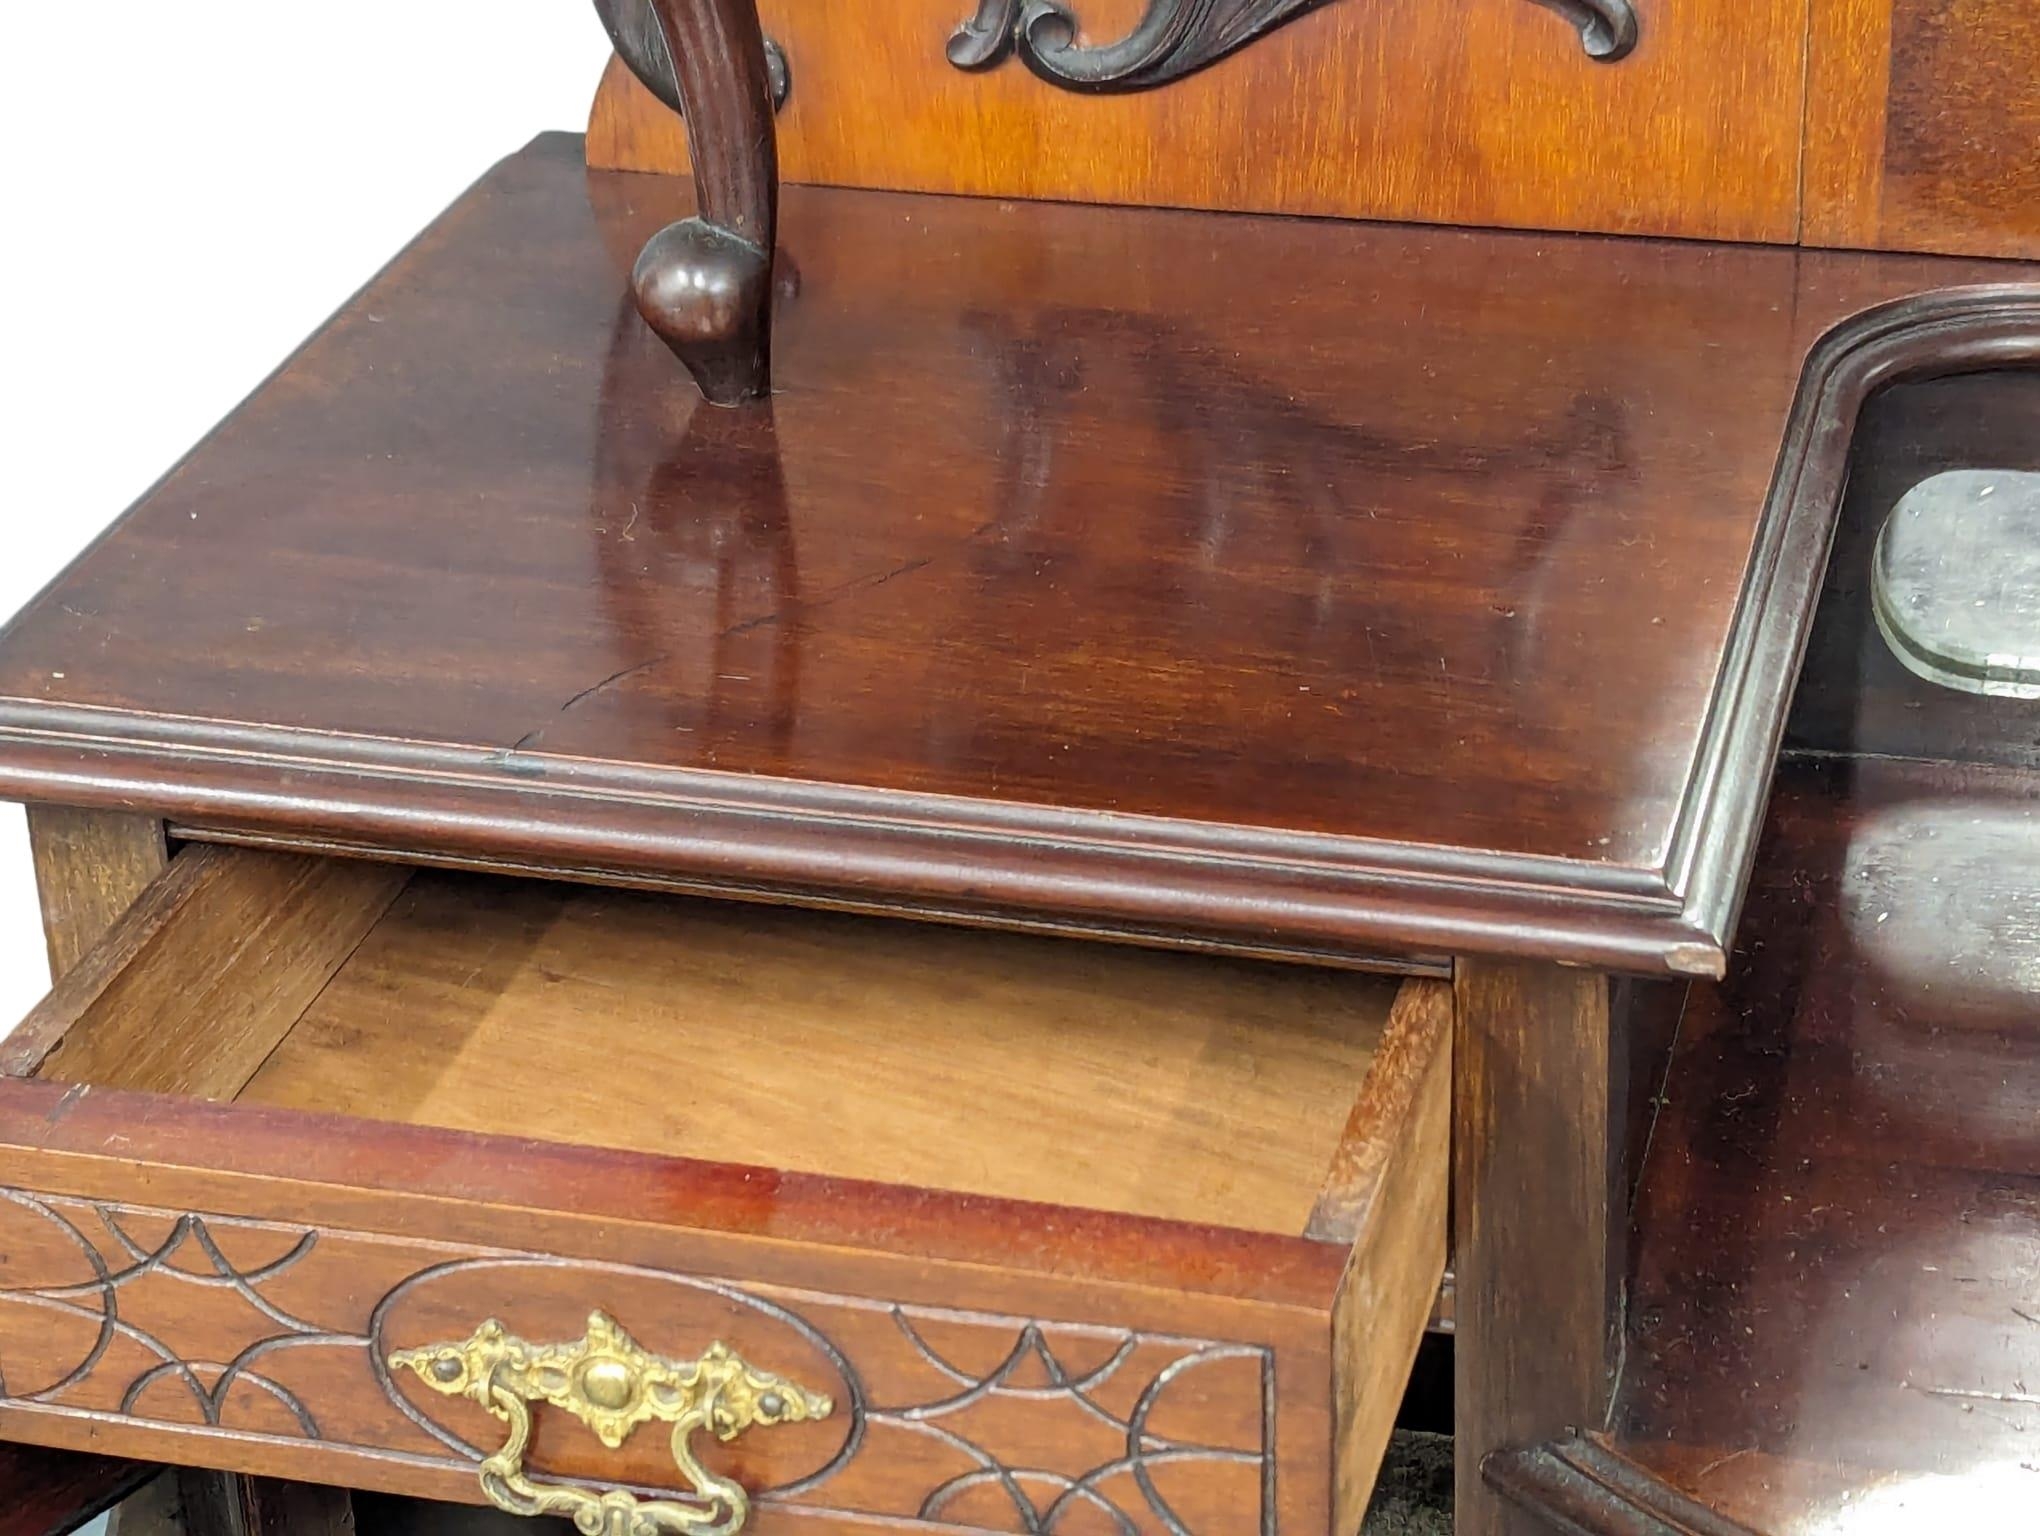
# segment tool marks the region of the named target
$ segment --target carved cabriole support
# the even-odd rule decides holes
[[[650,0],[594,0],[596,10],[619,58],[658,100],[678,114],[683,111],[672,53]],[[791,70],[783,49],[769,34],[763,38],[774,110],[784,110],[791,91]]]
[[[654,235],[636,262],[632,282],[639,312],[686,366],[708,400],[722,406],[766,396],[770,388],[770,315],[778,185],[773,86],[754,0],[650,0],[671,59],[689,142],[699,213]]]
[[[1138,90],[1166,84],[1210,65],[1250,41],[1322,5],[1328,0],[1152,0],[1133,30],[1115,43],[1080,45],[1081,22],[1060,0],[980,0],[977,11],[950,37],[946,56],[960,69],[986,68],[1014,53],[1039,76],[1053,83],[1077,90]],[[1611,62],[1631,52],[1638,38],[1638,21],[1631,0],[1533,0],[1563,16],[1579,31],[1584,49],[1593,58]]]

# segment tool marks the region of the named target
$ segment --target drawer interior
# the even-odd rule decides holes
[[[391,1370],[397,1355],[487,1334],[480,1320],[563,1349],[606,1314],[654,1354],[692,1360],[712,1341],[829,1397],[842,1411],[703,1451],[779,1522],[864,1530],[933,1518],[960,1530],[1052,1529],[1083,1487],[1145,1529],[1356,1530],[1445,1267],[1451,990],[1438,982],[279,852],[191,844],[89,948],[0,1049],[0,1086],[0,1212],[4,1428],[40,1442],[457,1499],[480,1497],[474,1461],[504,1442],[489,1407]],[[663,1434],[612,1447],[545,1399],[531,1444],[532,1464],[575,1486],[674,1491],[676,1458]],[[123,1358],[82,1370],[113,1315],[89,1298],[117,1294]],[[248,1376],[251,1365],[305,1410],[298,1415]]]
[[[1354,1236],[1343,1184],[1375,1164],[1375,1140],[1393,1133],[1364,1112],[1363,1091],[1389,1029],[1399,981],[1382,976],[567,884],[194,845],[0,1048],[8,1073],[728,1162],[1336,1241]]]

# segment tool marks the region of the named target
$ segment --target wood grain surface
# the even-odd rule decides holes
[[[394,1381],[380,1363],[391,1349],[462,1339],[490,1315],[533,1342],[571,1341],[599,1305],[653,1349],[685,1358],[723,1337],[749,1359],[835,1397],[840,1415],[713,1454],[760,1497],[759,1529],[880,1530],[904,1518],[971,1532],[1048,1519],[1059,1501],[1142,1528],[1315,1529],[1366,1490],[1443,1269],[1449,1041],[1434,981],[1391,1007],[1387,979],[460,875],[407,872],[265,852],[190,848],[78,966],[78,999],[60,989],[14,1071],[91,1060],[117,1082],[193,1086],[177,1052],[215,1036],[221,1068],[196,1089],[224,1093],[294,1009],[318,1047],[293,1063],[287,1038],[241,1103],[0,1078],[0,1436],[72,1450],[87,1445],[234,1473],[479,1500],[472,1466],[501,1432],[481,1408]],[[610,1454],[557,1416],[543,1421],[534,1454],[543,1473],[600,1486],[675,1488],[670,1452],[652,1435]],[[436,1095],[495,1136],[279,1109],[257,1101],[264,1082],[330,1079],[360,1114],[425,1118]],[[173,1021],[156,1041],[117,1000],[123,983]],[[1321,1198],[1342,1212],[1314,1237],[1301,1234]],[[290,1492],[226,1481],[229,1499]],[[1065,1203],[970,1194],[1018,1187]],[[692,1157],[599,1149],[613,1139]]]
[[[2040,1441],[2029,1385],[2040,1373],[2032,1211],[2040,1196],[2040,1140],[2034,1129],[2040,830],[2034,776],[1997,768],[1894,760],[1798,759],[1783,765],[1736,967],[1725,985],[1696,990],[1640,1215],[1640,1262],[1614,1446],[1670,1484],[1759,1532],[1925,1530],[2017,1502]]]
[[[161,876],[171,857],[162,822],[153,817],[31,804],[26,817],[52,977],[60,980],[97,946],[128,909]],[[66,1536],[91,1518],[164,1479],[154,1465],[98,1455],[0,1444],[0,1536]],[[116,1511],[111,1524],[117,1536],[122,1524]],[[137,1523],[127,1536],[148,1536]]]
[[[66,974],[167,866],[170,856],[162,822],[154,817],[40,805],[26,807],[30,840],[53,978]]]
[[[1789,0],[1655,0],[1644,7],[1640,46],[1620,63],[1595,64],[1561,17],[1520,0],[1443,7],[1414,0],[1328,6],[1259,39],[1213,68],[1160,90],[1108,96],[1073,94],[1038,80],[1017,62],[969,75],[947,63],[943,44],[974,7],[968,0],[883,0],[846,28],[812,5],[764,0],[765,29],[786,48],[794,89],[778,120],[783,170],[789,181],[950,193],[1781,241],[1796,235],[1799,136],[1806,40],[1804,6]],[[602,168],[678,172],[687,166],[681,121],[614,64],[593,107],[589,161]],[[1129,0],[1079,6],[1087,40],[1123,35],[1140,13]]]
[[[243,1096],[261,1103],[651,1152],[679,1147],[727,1161],[1300,1235],[1335,1161],[1390,1156],[1382,1130],[1403,1118],[1370,1101],[1358,1107],[1398,984],[1385,978],[540,883],[420,874],[253,1077]],[[1356,1172],[1334,1182],[1342,1199],[1359,1200],[1370,1179]],[[1350,1212],[1328,1235],[1350,1242],[1361,1222]]]
[[[231,1099],[292,1027],[410,877],[402,867],[238,850],[192,849],[180,857],[0,1046],[0,1072],[60,1081]]]
[[[2032,257],[2040,254],[2040,21],[2025,0],[1813,0],[1809,7],[1727,0],[1663,0],[1646,8],[1638,53],[1614,65],[1589,65],[1561,29],[1525,6],[1423,7],[1413,0],[1325,8],[1255,43],[1214,69],[1162,91],[1096,99],[1054,89],[1015,64],[977,76],[952,70],[935,44],[969,7],[941,14],[942,0],[891,0],[850,33],[790,0],[767,0],[763,13],[802,78],[825,82],[795,93],[779,120],[789,178],[817,184],[1076,200]],[[589,160],[601,168],[681,173],[688,165],[681,121],[612,60],[590,115]],[[1084,18],[1093,38],[1132,24],[1135,7],[1109,4]]]
[[[1355,1234],[1353,1253],[1335,1304],[1332,1325],[1337,1456],[1334,1466],[1333,1531],[1359,1531],[1435,1299],[1447,1256],[1452,1116],[1453,996],[1448,983],[1414,980],[1400,989],[1383,1051],[1368,1079],[1334,1177],[1312,1227]],[[1396,1137],[1384,1138],[1372,1127],[1398,1125]]]
[[[2026,0],[1814,0],[1811,10],[1805,224],[1808,241],[2023,257],[2040,256],[2040,13]]]
[[[1256,941],[1314,954],[1512,952],[1639,969],[1717,970],[1786,695],[1776,656],[1796,654],[1824,535],[1834,412],[1903,330],[1925,357],[1964,313],[2040,343],[2018,298],[1930,305],[1841,342],[1795,417],[1801,363],[1822,330],[1883,300],[1996,272],[1973,264],[796,190],[786,200],[786,245],[803,277],[781,320],[781,389],[768,412],[699,412],[625,302],[622,271],[645,236],[686,207],[678,180],[583,172],[575,140],[550,138],[495,172],[0,638],[0,790],[43,799],[146,802],[188,824],[673,876],[741,891]],[[1243,273],[1313,273],[1310,281],[1241,284]],[[1781,588],[1774,550],[1806,550]]]
[[[1481,1476],[1486,1456],[1599,1421],[1619,1372],[1626,1203],[1620,1170],[1609,1165],[1609,1128],[1615,1121],[1609,978],[1551,967],[1474,961],[1463,964],[1456,975],[1453,1246],[1455,1283],[1455,1529],[1463,1536],[1540,1536],[1546,1527],[1502,1502]]]

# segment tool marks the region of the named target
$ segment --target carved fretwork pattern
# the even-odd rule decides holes
[[[1065,1366],[1039,1324],[1020,1323],[1011,1352],[989,1373],[977,1376],[946,1361],[920,1333],[905,1309],[893,1308],[894,1321],[915,1352],[957,1388],[951,1395],[905,1408],[865,1407],[866,1420],[931,1436],[971,1457],[978,1465],[931,1490],[916,1513],[921,1520],[942,1521],[963,1497],[979,1489],[994,1489],[1010,1503],[1014,1530],[1050,1532],[1060,1529],[1066,1516],[1079,1509],[1103,1513],[1119,1531],[1136,1532],[1146,1524],[1102,1491],[1117,1477],[1130,1474],[1146,1513],[1172,1534],[1188,1529],[1156,1484],[1155,1469],[1179,1463],[1229,1463],[1251,1468],[1272,1501],[1272,1405],[1271,1356],[1258,1346],[1188,1345],[1164,1367],[1147,1377],[1132,1412],[1121,1415],[1100,1404],[1099,1394],[1152,1337],[1124,1332],[1103,1362],[1076,1373]],[[1044,1469],[1014,1469],[948,1423],[979,1402],[1003,1398],[1043,1405],[1089,1417],[1124,1439],[1124,1455],[1073,1477]],[[1175,1441],[1149,1432],[1154,1407],[1178,1378],[1223,1360],[1249,1360],[1262,1374],[1264,1435],[1260,1447],[1251,1451]],[[1018,1385],[1029,1374],[1041,1385]]]
[[[273,1442],[311,1440],[465,1470],[492,1449],[493,1422],[472,1405],[403,1390],[382,1362],[392,1347],[426,1342],[418,1333],[498,1314],[540,1331],[581,1307],[614,1306],[633,1331],[665,1331],[698,1350],[703,1329],[725,1330],[839,1403],[829,1423],[766,1431],[730,1465],[765,1501],[1024,1536],[1204,1536],[1274,1528],[1274,1363],[1264,1346],[725,1283],[641,1269],[0,1190],[0,1398],[12,1408],[218,1429]],[[612,1480],[638,1487],[658,1475],[656,1457],[629,1458]],[[568,1476],[601,1476],[601,1452],[590,1436]]]

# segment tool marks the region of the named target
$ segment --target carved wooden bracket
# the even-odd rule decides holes
[[[773,82],[754,0],[596,0],[611,37],[646,58],[655,52],[650,40],[655,34],[671,72],[672,98],[686,124],[699,213],[664,229],[646,245],[634,268],[632,284],[639,312],[686,366],[709,402],[730,406],[770,394],[770,318],[778,188]]]
[[[677,113],[685,114],[671,52],[650,0],[595,0],[595,8],[620,59],[657,99]],[[783,110],[791,94],[791,69],[782,46],[767,34],[764,43],[774,110]]]
[[[950,37],[946,54],[953,65],[967,70],[991,67],[1014,53],[1041,78],[1073,90],[1130,91],[1163,85],[1206,67],[1265,33],[1320,6],[1328,0],[1152,0],[1134,29],[1117,42],[1080,45],[1081,23],[1061,0],[979,0],[978,10]],[[1638,21],[1631,0],[1532,0],[1566,18],[1578,29],[1586,52],[1595,59],[1612,62],[1631,52],[1638,38]]]

